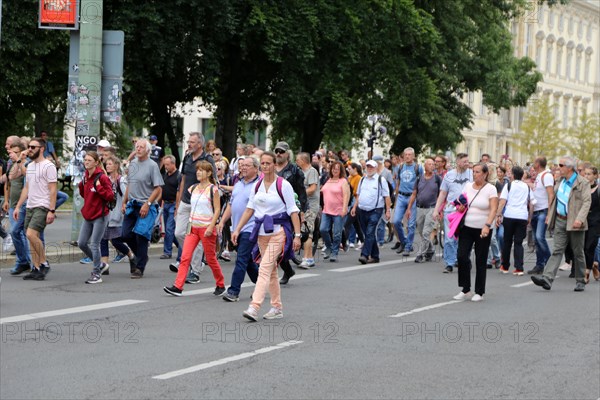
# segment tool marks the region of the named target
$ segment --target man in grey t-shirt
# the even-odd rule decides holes
[[[308,238],[304,244],[304,256],[302,262],[298,267],[307,269],[315,266],[312,250],[313,243],[312,239],[316,217],[319,211],[320,202],[319,173],[310,163],[310,155],[307,153],[299,153],[296,158],[296,163],[304,174],[304,185],[306,190],[308,201],[308,208],[304,215],[304,221],[307,225],[302,227],[303,230],[308,230]]]
[[[440,213],[444,204],[443,212],[444,232],[449,232],[449,226],[448,215],[456,210],[453,201],[457,199],[461,194],[466,183],[473,181],[473,177],[472,170],[468,169],[469,163],[468,154],[464,153],[458,153],[456,159],[456,169],[448,171],[443,180],[438,198],[433,214],[433,218],[437,221],[440,217]],[[443,256],[446,266],[443,272],[448,273],[452,272],[457,260],[458,241],[453,238],[449,238],[446,233],[444,240],[444,254]]]
[[[149,158],[152,147],[146,139],[136,141],[135,150],[135,158],[129,165],[127,177],[128,185],[124,197],[122,211],[125,215],[122,226],[124,239],[131,249],[135,256],[130,261],[131,279],[142,279],[148,259],[148,245],[158,211],[157,201],[161,196],[164,183],[157,164]]]

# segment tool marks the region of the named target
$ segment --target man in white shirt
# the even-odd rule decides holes
[[[534,235],[536,246],[536,262],[535,267],[528,272],[528,274],[537,275],[542,273],[547,262],[551,256],[551,252],[546,237],[546,230],[547,226],[545,222],[548,212],[548,205],[551,204],[554,198],[554,179],[551,170],[547,168],[547,162],[546,158],[542,156],[538,156],[535,160],[533,166],[537,174],[536,176],[534,189],[532,193],[536,203],[533,209],[533,215],[531,221],[531,227]]]
[[[376,231],[377,225],[385,209],[385,216],[388,221],[390,217],[390,202],[389,189],[385,179],[381,178],[376,172],[377,166],[377,162],[370,160],[366,163],[366,174],[361,180],[358,186],[356,197],[356,201],[351,211],[351,216],[358,215],[360,224],[365,236],[365,242],[361,250],[361,255],[358,260],[363,264],[379,262],[379,249],[376,238]]]

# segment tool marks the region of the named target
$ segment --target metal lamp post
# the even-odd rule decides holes
[[[368,117],[371,125],[371,134],[367,142],[370,149],[370,153],[368,159],[372,159],[373,155],[373,151],[374,143],[377,139],[378,135],[383,135],[387,132],[387,128],[381,124],[376,128],[377,121],[381,118],[377,115],[373,115]]]

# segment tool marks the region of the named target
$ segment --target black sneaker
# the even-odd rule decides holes
[[[46,260],[46,262],[40,265],[40,271],[44,276],[44,277],[49,273],[51,269],[49,264]]]
[[[400,248],[401,246],[402,248],[402,243],[400,242],[396,242],[394,246],[390,248],[392,249],[390,250],[396,250]]]
[[[182,291],[183,290],[179,289],[173,285],[174,286],[168,287],[163,287],[163,290],[167,293],[174,296],[178,297],[182,296]]]
[[[10,270],[10,274],[14,276],[19,275],[24,272],[31,271],[31,266],[28,264],[21,264]]]
[[[130,272],[133,274],[138,268],[137,269],[138,260],[136,256],[134,255],[133,257],[129,259],[130,268]]]
[[[535,267],[527,272],[529,276],[530,275],[539,275],[543,273],[543,269],[541,268]]]
[[[426,262],[428,262],[432,261],[433,258],[435,254],[435,252],[430,252],[432,253],[426,253],[424,258]]]
[[[402,254],[404,252],[404,248],[405,248],[404,244],[401,243],[399,247],[396,249],[396,253],[398,254]]]
[[[216,286],[215,291],[212,293],[217,296],[222,296],[225,292],[226,291],[225,287],[220,287]]]
[[[39,270],[40,269],[34,268],[31,272],[23,277],[24,280],[35,280],[40,281],[45,279],[45,275]]]
[[[453,271],[453,267],[451,266],[446,266],[446,267],[443,272],[444,273],[452,273]]]
[[[186,282],[188,284],[196,284],[200,283],[200,278],[197,274],[193,273],[190,273],[186,279],[185,283]]]
[[[100,274],[103,275],[109,275],[109,264],[102,262],[100,268]]]
[[[415,259],[415,263],[421,263],[425,262],[425,259],[423,255],[418,255]]]
[[[412,251],[412,249],[406,248],[405,248],[402,253],[402,256],[406,257],[410,256],[410,254]]]
[[[131,273],[130,278],[133,279],[141,279],[143,276],[143,270],[142,272],[139,268],[135,268]]]
[[[283,277],[280,280],[280,284],[284,285],[288,283],[291,278],[296,274],[294,270],[292,268],[291,273],[289,276],[287,273],[284,273]]]
[[[223,296],[223,300],[229,302],[238,302],[239,300],[239,295],[234,295],[228,292],[226,292]]]

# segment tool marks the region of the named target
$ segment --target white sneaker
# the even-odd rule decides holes
[[[564,271],[570,271],[571,269],[571,265],[567,263],[565,263],[559,267],[559,270]]]
[[[483,296],[479,295],[480,294],[475,294],[471,299],[472,302],[476,302],[483,301]]]
[[[322,246],[324,247],[321,249],[321,253],[324,254],[327,252],[327,248],[326,246]]]
[[[264,314],[263,319],[271,320],[272,319],[278,319],[283,318],[283,314],[281,309],[273,307],[272,307],[268,313]]]
[[[243,316],[248,319],[255,322],[258,321],[258,310],[251,306],[249,306],[248,309],[243,312]]]
[[[357,244],[355,248],[356,251],[360,251],[362,249],[363,245],[363,242],[362,244],[359,240],[359,242],[357,242]]]
[[[462,292],[458,292],[460,293],[453,297],[453,299],[458,300],[465,300],[473,295],[472,294],[471,292],[464,293]]]
[[[302,262],[297,266],[300,268],[304,268],[302,269],[308,268],[308,263],[306,259],[307,258],[302,258]]]
[[[355,244],[353,243],[349,243],[349,248],[355,248]]]

